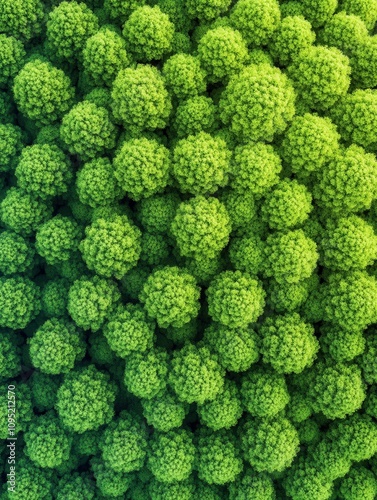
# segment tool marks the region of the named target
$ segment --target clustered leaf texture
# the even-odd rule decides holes
[[[377,0],[0,0],[0,399],[0,448],[0,500],[376,500],[377,484]],[[9,438],[16,440],[16,464],[9,463]],[[16,466],[16,487],[11,491],[11,467]]]

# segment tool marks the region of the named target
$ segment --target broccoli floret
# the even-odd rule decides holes
[[[76,59],[81,60],[82,55],[82,51],[88,38],[95,34],[99,28],[98,18],[95,15],[84,2],[69,1],[63,1],[50,12],[48,17],[46,35],[46,39],[50,52],[59,58],[73,61]]]
[[[40,297],[40,288],[32,281],[26,277],[18,276],[7,278],[0,278],[0,327],[5,327],[15,329],[13,330],[24,329],[39,313],[41,308]]]
[[[350,469],[350,471],[345,477],[340,480],[339,491],[342,499],[347,500],[355,500],[358,498],[368,500],[373,500],[377,493],[377,480],[372,471],[362,466],[355,466]]]
[[[244,408],[254,417],[263,418],[270,418],[275,416],[281,412],[287,405],[290,398],[284,376],[277,373],[269,368],[261,367],[256,367],[246,373],[242,378],[240,391]]]
[[[358,16],[352,15],[348,15],[343,11],[342,11],[332,17],[326,24],[320,34],[320,41],[325,45],[335,47],[337,48],[350,58],[351,67],[353,67],[353,57],[357,52],[357,46],[365,41],[368,36],[368,31],[363,21]]]
[[[212,280],[207,290],[208,308],[209,314],[213,320],[231,328],[243,328],[256,321],[263,312],[265,301],[265,293],[259,281],[251,277],[249,274],[238,271],[224,271]]]
[[[257,362],[259,358],[259,340],[257,334],[251,329],[243,327],[233,328],[220,324],[214,324],[205,329],[203,340],[217,355],[220,363],[226,370],[236,372],[242,372],[248,370],[252,364]]]
[[[115,177],[113,166],[108,158],[98,158],[84,164],[82,168],[77,172],[76,181],[76,185],[77,193],[81,202],[94,208],[102,206],[108,206],[124,197],[122,191]]]
[[[29,341],[30,356],[33,366],[40,369],[44,373],[55,375],[62,373],[66,373],[73,369],[75,362],[82,360],[85,354],[86,346],[78,331],[73,323],[61,319],[53,318],[48,320],[41,326],[37,330],[33,336]]]
[[[189,478],[193,468],[196,450],[193,441],[193,435],[188,431],[183,428],[178,430],[171,430],[166,433],[157,432],[153,434],[149,444],[150,448],[147,461],[147,466],[158,481],[165,483],[173,483],[176,481],[182,481]]]
[[[200,289],[196,285],[195,279],[189,274],[183,270],[173,266],[155,270],[147,279],[139,296],[140,301],[145,304],[145,308],[149,316],[155,318],[160,328],[166,328],[169,326],[180,327],[189,322],[192,318],[196,317],[199,311],[199,303]]]
[[[16,377],[21,371],[21,350],[19,346],[19,340],[16,334],[12,332],[6,330],[1,332],[0,339],[0,380]]]
[[[41,34],[44,15],[44,6],[40,0],[4,0],[2,4],[2,10],[0,16],[0,32],[27,41]]]
[[[192,17],[197,18],[202,22],[206,21],[210,21],[215,19],[219,16],[227,11],[231,3],[231,0],[187,0],[185,2],[188,14]]]
[[[371,385],[377,383],[377,370],[376,364],[374,360],[377,354],[377,342],[374,330],[365,336],[365,348],[361,354],[357,361],[361,369],[363,374],[363,378],[367,384]]]
[[[308,300],[309,294],[316,285],[317,278],[316,275],[312,275],[309,279],[305,279],[298,282],[297,283],[279,282],[273,279],[270,280],[266,288],[267,294],[267,302],[274,311],[279,313],[296,311]]]
[[[56,403],[57,397],[57,393],[62,381],[61,376],[54,376],[43,373],[39,371],[35,370],[32,374],[29,380],[29,384],[31,391],[31,396],[34,409],[35,407],[40,412],[53,409]]]
[[[320,342],[322,351],[326,354],[328,353],[334,361],[342,363],[352,360],[363,353],[366,346],[366,342],[362,330],[356,329],[348,329],[340,328],[335,325],[323,325],[321,329],[321,336],[319,340]]]
[[[265,473],[257,473],[250,468],[246,468],[242,475],[237,477],[234,482],[230,483],[229,488],[229,499],[232,500],[275,500],[275,490],[273,482],[270,476]]]
[[[287,66],[297,57],[299,53],[312,45],[316,39],[316,35],[312,29],[311,25],[307,20],[300,16],[286,16],[282,21],[278,29],[274,33],[268,47],[270,53],[276,61],[283,66]]]
[[[44,258],[48,264],[55,264],[69,259],[73,252],[77,251],[82,235],[82,229],[73,218],[57,215],[41,225],[39,227],[36,233],[36,242],[35,244],[38,254]]]
[[[115,118],[119,120],[132,132],[137,133],[144,130],[153,130],[165,127],[172,110],[172,106],[170,97],[165,87],[163,78],[159,71],[154,67],[147,65],[139,65],[135,68],[129,68],[119,71],[113,85],[111,94],[112,100],[112,108]]]
[[[338,141],[340,137],[334,124],[326,117],[321,117],[314,114],[307,113],[302,116],[296,116],[293,120],[292,124],[285,134],[280,150],[283,159],[293,171],[301,176],[306,177],[313,172],[319,171],[331,160],[337,155],[339,147]]]
[[[152,398],[148,399],[142,399],[141,403],[143,410],[143,414],[147,421],[148,425],[153,426],[157,431],[168,432],[169,430],[181,427],[188,411],[188,404],[178,401],[177,396],[171,393],[170,389],[165,389]]]
[[[100,86],[105,85],[110,87],[119,71],[130,65],[131,61],[130,57],[126,50],[126,44],[124,40],[116,31],[105,26],[99,31],[87,39],[83,52],[83,65],[85,70],[96,85]]]
[[[239,419],[241,418],[243,411],[240,394],[237,386],[235,382],[227,379],[225,379],[223,388],[214,400],[205,402],[197,405],[197,410],[201,424],[205,425],[214,431],[217,431],[221,429],[228,429],[236,425]]]
[[[227,184],[228,180],[230,153],[227,148],[225,142],[220,138],[214,137],[204,132],[200,132],[199,134],[190,136],[178,142],[175,147],[173,153],[172,166],[173,174],[182,192],[197,195],[213,194],[219,187],[223,187]]]
[[[2,49],[0,57],[0,87],[6,87],[10,85],[12,81],[23,65],[26,53],[22,42],[13,36],[7,36],[4,34],[0,34],[0,42]],[[1,27],[1,20],[0,25]]]
[[[175,500],[179,498],[181,500],[195,500],[196,485],[192,476],[189,479],[172,483],[162,483],[153,478],[148,485],[148,490],[149,496],[146,498],[145,486],[143,486],[142,496],[134,500],[145,500],[148,498],[152,498],[155,500]]]
[[[219,106],[221,119],[225,125],[230,127],[230,130],[243,139],[255,141],[263,140],[268,142],[272,141],[275,134],[282,134],[295,113],[294,103],[295,99],[294,91],[288,78],[279,69],[266,64],[257,64],[246,67],[238,75],[231,77],[229,83],[221,95]],[[263,5],[257,0],[258,6]],[[347,75],[349,84],[348,70]],[[348,89],[348,85],[344,92]]]
[[[138,470],[142,468],[146,459],[147,449],[147,431],[145,427],[139,420],[134,418],[128,412],[122,411],[116,420],[113,420],[105,429],[99,443],[99,446],[102,452],[102,456],[105,466],[117,472],[130,472]]]
[[[68,187],[73,177],[72,166],[62,151],[57,147],[53,145],[43,144],[35,144],[22,150],[15,172],[17,179],[18,186],[26,192],[39,197],[43,199],[64,194],[68,191]]]
[[[181,139],[188,136],[194,136],[202,132],[212,132],[217,122],[216,107],[212,99],[205,96],[195,96],[183,101],[179,102],[175,110],[175,115],[172,122],[172,129],[178,138]],[[218,134],[214,138],[222,139]]]
[[[206,72],[208,81],[212,83],[214,82],[225,81],[231,76],[239,72],[247,61],[248,54],[246,43],[239,32],[229,27],[219,27],[214,29],[210,29],[200,40],[198,46],[198,55],[201,65]]]
[[[283,485],[286,493],[295,500],[305,500],[309,498],[316,500],[327,500],[330,498],[333,491],[333,485],[331,481],[327,481],[319,471],[308,461],[304,457],[300,457],[286,475],[283,481]]]
[[[364,22],[368,29],[368,30],[372,30],[377,20],[377,4],[376,0],[341,0],[340,4],[340,8],[348,14],[357,16],[361,18]]]
[[[162,192],[170,180],[170,171],[171,167],[170,158],[170,153],[166,147],[154,140],[145,137],[128,140],[124,142],[114,159],[114,174],[122,190],[133,200],[138,201],[143,198],[147,198],[155,194]]]
[[[133,11],[125,23],[123,29],[123,35],[126,42],[127,49],[131,52],[135,59],[140,62],[149,62],[153,60],[158,60],[171,50],[172,41],[174,30],[174,25],[170,20],[168,15],[161,11],[158,5],[151,7],[147,5],[139,7]]]
[[[124,23],[125,21],[135,9],[145,4],[147,0],[104,0],[104,4],[103,2],[105,12],[107,13],[114,22]]]
[[[264,272],[267,277],[273,277],[278,283],[297,283],[302,280],[310,277],[316,265],[318,258],[317,247],[313,240],[306,236],[302,229],[294,230],[272,234],[267,237],[265,248]]]
[[[75,106],[64,116],[60,130],[61,137],[71,153],[79,155],[84,161],[93,158],[114,148],[116,143],[116,129],[111,120],[110,114],[106,109],[95,104],[89,101],[84,101],[79,103]]]
[[[17,472],[17,487],[14,492],[9,494],[7,492],[3,495],[6,500],[10,499],[19,500],[26,498],[30,500],[49,500],[52,498],[53,484],[52,471],[49,469],[39,467],[33,462],[23,455],[18,462],[19,472]]]
[[[179,195],[176,193],[167,193],[160,195],[154,195],[147,199],[143,199],[137,206],[137,215],[142,226],[148,231],[152,233],[168,233],[171,223],[173,220],[180,201]]]
[[[255,47],[267,45],[272,36],[279,26],[280,20],[280,14],[279,3],[275,0],[268,0],[261,2],[258,0],[238,0],[234,6],[230,14],[230,18],[231,24],[235,29],[239,30],[246,41],[249,45]]]
[[[232,229],[237,233],[243,234],[253,227],[253,222],[255,225],[256,207],[254,194],[249,189],[243,193],[241,190],[241,182],[239,185],[240,191],[232,189],[226,189],[220,194],[219,199],[224,205],[229,215]],[[276,178],[275,183],[279,180]]]
[[[104,498],[122,498],[123,496],[129,489],[134,478],[133,475],[122,472],[117,472],[105,465],[105,463],[99,458],[95,457],[90,462],[94,477],[96,481],[96,484]]]
[[[167,352],[159,348],[152,348],[144,352],[139,352],[135,351],[130,353],[126,359],[126,366],[124,376],[124,382],[128,390],[133,394],[139,398],[151,399],[165,389],[167,383],[168,365],[168,356]]]
[[[64,375],[64,380],[57,393],[57,402],[55,408],[64,427],[71,431],[82,433],[88,430],[97,430],[101,425],[109,423],[112,419],[114,415],[114,403],[117,390],[115,383],[110,380],[110,376],[96,369],[94,365],[89,365],[71,371]]]
[[[247,272],[251,275],[258,275],[262,267],[264,245],[261,239],[255,235],[246,235],[239,238],[232,239],[229,246],[229,258],[231,263],[236,270]]]
[[[5,230],[0,233],[0,272],[5,275],[9,275],[17,273],[24,273],[31,269],[35,261],[35,252],[34,247],[30,241],[22,236],[9,230]]]
[[[95,219],[93,223],[85,229],[86,237],[79,245],[83,258],[89,269],[95,271],[98,275],[109,278],[113,276],[120,279],[133,267],[137,264],[141,250],[141,231],[124,215],[115,215],[109,220],[102,218]]]
[[[73,438],[62,428],[59,420],[54,412],[49,412],[43,415],[34,417],[29,426],[27,431],[24,436],[26,445],[25,454],[35,463],[41,467],[54,468],[60,465],[69,458]]]
[[[318,181],[313,190],[313,196],[318,205],[333,212],[337,215],[342,214],[364,211],[370,208],[373,200],[376,196],[375,186],[377,181],[377,162],[375,156],[365,152],[363,148],[353,145],[348,148],[340,152],[333,160],[326,164],[318,176]]]
[[[21,70],[14,79],[13,93],[15,101],[19,110],[28,118],[35,121],[37,125],[49,125],[59,120],[70,108],[73,102],[74,92],[70,79],[62,70],[55,67],[49,62],[38,59],[35,59],[27,63]]]
[[[67,473],[60,479],[56,488],[54,488],[55,498],[58,500],[94,500],[95,492],[95,486],[94,482],[88,473],[84,473],[75,472],[73,473]]]
[[[264,362],[269,364],[279,373],[299,373],[309,366],[313,363],[319,348],[318,340],[316,339],[312,325],[305,323],[297,313],[291,313],[267,318],[262,325],[260,329],[262,340],[260,349]]]
[[[10,123],[0,124],[0,145],[2,153],[0,160],[0,172],[7,172],[13,170],[15,165],[18,160],[18,156],[23,147],[23,137],[21,129],[17,126]]]
[[[187,343],[182,349],[174,351],[169,374],[169,383],[177,395],[180,401],[190,403],[195,402],[201,404],[215,399],[222,389],[224,384],[224,370],[218,362],[216,356],[213,355],[207,347],[203,346],[199,347],[193,344]]]
[[[120,298],[120,294],[116,284],[111,281],[95,276],[91,278],[84,277],[75,281],[69,290],[68,295],[68,304],[67,308],[70,315],[78,327],[88,330],[96,331],[100,329],[107,317],[110,316]]]
[[[242,432],[240,438],[245,458],[257,472],[268,472],[270,473],[281,472],[290,466],[299,449],[299,443],[298,434],[295,428],[288,419],[278,416],[272,419],[250,419],[246,421],[242,428]]]
[[[167,262],[169,255],[169,246],[166,239],[163,235],[145,232],[142,234],[141,245],[141,249],[140,260],[146,264],[153,266],[162,265]]]
[[[206,85],[205,81],[206,75],[205,71],[201,67],[200,62],[198,58],[188,54],[177,53],[166,60],[162,69],[162,74],[166,83],[167,88],[179,99],[194,97],[202,93],[206,90]]]

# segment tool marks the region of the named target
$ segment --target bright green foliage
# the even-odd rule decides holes
[[[143,500],[147,498],[152,498],[156,500],[175,500],[179,498],[181,500],[193,500],[195,497],[196,486],[194,481],[191,477],[189,479],[182,481],[171,483],[162,483],[156,480],[157,479],[152,479],[148,485],[148,491],[150,496],[145,497],[146,493],[143,486],[142,495],[139,500]]]
[[[290,420],[296,424],[301,423],[305,421],[311,417],[312,411],[309,398],[304,394],[290,387],[290,400],[288,405],[286,409],[286,415]]]
[[[306,236],[302,229],[270,234],[267,238],[265,248],[265,253],[264,272],[267,277],[273,277],[278,283],[297,283],[305,278],[309,278],[314,270],[318,259],[318,255],[315,242]]]
[[[168,15],[170,20],[172,21],[175,27],[179,32],[186,33],[191,29],[193,25],[193,21],[191,17],[187,16],[186,7],[186,0],[159,0],[156,2],[159,7],[161,11]],[[179,53],[179,50],[175,50],[174,53]]]
[[[133,479],[133,475],[121,472],[116,472],[112,469],[106,466],[102,460],[96,457],[90,461],[94,477],[98,488],[103,496],[109,498],[118,497],[122,497],[129,488]]]
[[[108,158],[97,158],[84,164],[82,168],[78,171],[76,179],[76,186],[78,195],[81,202],[94,208],[98,206],[107,206],[122,198],[122,191],[116,180],[112,164]]]
[[[166,147],[154,140],[145,137],[128,140],[124,142],[114,159],[114,174],[122,190],[133,200],[138,201],[143,198],[147,198],[157,193],[162,192],[168,183],[170,175],[170,153]]]
[[[39,125],[49,125],[59,120],[70,108],[73,102],[74,91],[69,78],[63,71],[55,67],[49,62],[36,59],[27,63],[15,77],[13,89],[15,101],[20,112],[30,119],[35,121]]]
[[[300,458],[287,473],[283,483],[286,493],[296,500],[305,500],[309,498],[316,500],[328,500],[331,496],[333,489],[332,482],[325,480],[320,472],[311,464],[305,459],[300,457]]]
[[[22,67],[26,53],[22,42],[13,36],[7,36],[4,34],[0,34],[0,42],[2,49],[0,57],[0,87],[2,88],[7,86],[12,83],[12,80]],[[0,27],[1,25],[1,19],[0,21]]]
[[[57,392],[62,381],[60,376],[52,376],[35,370],[29,380],[29,384],[33,405],[38,411],[42,412],[53,409],[56,403],[57,396]]]
[[[233,239],[229,246],[229,258],[235,270],[247,272],[251,275],[257,275],[261,270],[262,266],[264,245],[261,239],[255,235],[249,236],[247,235],[242,237]]]
[[[335,273],[330,276],[328,285],[324,288],[324,319],[341,327],[346,329],[353,328],[362,329],[374,322],[377,314],[377,282],[375,278],[362,271],[354,271],[344,275],[340,273]]]
[[[226,189],[221,194],[219,198],[224,205],[230,218],[232,230],[242,233],[249,229],[252,224],[256,222],[255,217],[256,213],[255,200],[253,193],[248,190],[244,192],[238,191],[231,189]]]
[[[230,127],[231,131],[245,139],[255,141],[262,140],[271,142],[275,134],[281,134],[292,119],[295,111],[294,105],[295,97],[292,86],[286,75],[278,69],[266,64],[250,65],[242,70],[238,75],[231,77],[228,85],[221,96],[219,107],[221,119],[225,125]],[[258,0],[245,0],[260,4]],[[243,1],[239,0],[238,5]]]
[[[141,231],[130,221],[126,215],[115,215],[109,220],[98,218],[85,230],[86,237],[80,244],[80,250],[88,268],[94,271],[99,275],[105,277],[115,277],[120,280],[130,269],[136,265],[140,255],[141,249]]]
[[[159,348],[152,348],[145,352],[133,352],[126,358],[126,366],[124,376],[124,382],[129,392],[140,398],[150,399],[154,397],[166,387],[168,370],[168,357],[167,352]]]
[[[200,40],[198,47],[198,56],[201,64],[206,72],[208,81],[213,82],[224,81],[234,74],[240,71],[247,60],[248,55],[246,43],[239,32],[229,27],[219,27],[214,29],[210,29]]]
[[[127,412],[123,411],[116,420],[112,421],[106,428],[100,440],[100,447],[105,465],[116,472],[130,472],[141,469],[144,463],[146,456],[147,440],[146,442],[147,433],[146,428],[138,420],[134,418]]]
[[[307,388],[312,399],[312,403],[314,411],[323,413],[327,418],[331,419],[342,418],[353,413],[359,409],[366,396],[360,369],[354,364],[347,365],[339,363],[332,365],[320,365],[317,367],[315,377],[311,386]]]
[[[0,272],[7,276],[16,273],[22,273],[29,270],[34,265],[35,251],[30,241],[20,235],[9,230],[5,230],[0,233]]]
[[[2,9],[0,17],[0,31],[2,32],[27,41],[40,34],[44,15],[44,6],[40,0],[4,0],[2,3]]]
[[[0,337],[0,380],[15,377],[21,372],[21,354],[20,349],[18,343],[18,337],[12,332],[6,330],[1,332]]]
[[[69,259],[73,252],[77,251],[82,235],[82,229],[73,218],[57,215],[38,227],[36,234],[36,251],[45,259],[48,264],[53,264],[64,261]]]
[[[311,204],[312,196],[306,187],[295,180],[283,180],[276,185],[273,190],[268,193],[261,208],[262,217],[267,221],[271,229],[283,230],[292,228],[305,222],[313,208]]]
[[[163,128],[166,124],[172,109],[170,97],[164,85],[164,81],[159,71],[154,67],[147,65],[140,65],[135,68],[129,68],[119,71],[113,85],[111,94],[112,100],[112,110],[115,118],[119,120],[128,128],[132,131],[137,132],[144,130],[152,130]]]
[[[231,328],[239,328],[247,327],[249,323],[255,322],[262,313],[265,305],[265,293],[259,281],[251,277],[249,274],[238,271],[224,271],[213,279],[207,291],[209,313],[213,320]]]
[[[26,277],[18,276],[16,277],[6,278],[4,277],[0,278],[0,327],[4,327],[11,328],[16,330],[25,328],[38,314],[41,308],[40,299],[40,288],[32,281]]]
[[[306,301],[308,299],[309,293],[312,287],[312,284],[317,285],[317,282],[313,283],[315,276],[313,274],[311,278],[302,280],[296,283],[290,283],[283,281],[279,282],[273,279],[270,280],[267,289],[266,287],[267,295],[267,301],[272,309],[278,313],[287,312],[292,312],[300,308]]]
[[[74,324],[68,321],[61,319],[53,318],[48,320],[39,327],[33,336],[29,341],[30,356],[33,366],[40,369],[44,373],[55,375],[62,373],[67,373],[74,368],[75,362],[80,361],[85,356],[86,346],[81,337]]]
[[[340,7],[348,14],[358,16],[362,19],[369,30],[373,28],[377,20],[377,2],[374,0],[341,0]]]
[[[26,192],[37,196],[44,199],[54,196],[60,195],[68,191],[68,186],[73,177],[72,172],[72,166],[62,151],[56,146],[45,144],[37,144],[23,149],[17,166],[15,172],[17,179],[18,186]]]
[[[268,473],[280,472],[289,467],[298,451],[299,441],[297,432],[293,425],[284,417],[279,416],[273,419],[251,419],[247,420],[243,427],[243,431],[241,435],[241,443],[244,453],[246,459],[257,472],[270,472]]]
[[[55,407],[62,423],[67,429],[78,433],[82,433],[88,430],[96,430],[102,425],[110,422],[113,417],[114,413],[113,407],[117,390],[114,382],[110,380],[110,376],[96,369],[94,365],[89,365],[70,371],[64,376],[64,380],[57,393],[57,402]]]
[[[143,227],[148,231],[152,233],[167,233],[174,218],[176,210],[180,202],[179,196],[175,193],[168,193],[161,195],[154,195],[147,199],[143,199],[138,205],[138,218]]]
[[[219,16],[227,11],[231,3],[231,0],[186,0],[186,7],[189,15],[193,17],[197,18],[201,21],[210,21],[215,19]]]
[[[229,500],[247,500],[251,499],[256,500],[275,500],[275,489],[271,478],[265,473],[257,473],[248,467],[241,475],[237,477],[235,481],[229,485]]]
[[[347,94],[331,111],[332,118],[337,125],[341,134],[345,141],[351,141],[365,148],[376,151],[377,147],[377,140],[375,132],[377,124],[376,114],[377,104],[377,91],[369,89],[367,90],[357,90],[350,94]]]
[[[372,471],[362,466],[354,466],[350,471],[340,482],[339,490],[341,498],[345,500],[356,500],[358,499],[373,500],[377,493],[377,481],[375,476]]]
[[[213,194],[219,187],[223,187],[227,184],[228,180],[230,153],[227,148],[225,141],[217,137],[213,137],[209,134],[205,132],[201,132],[177,142],[173,152],[172,169],[174,177],[183,193],[187,192],[194,195],[198,195]]]
[[[263,357],[263,361],[270,364],[278,373],[299,373],[312,364],[319,349],[319,345],[314,333],[314,328],[309,324],[304,322],[296,312],[288,314],[267,318],[259,330],[262,337],[261,350]]]
[[[17,157],[23,146],[22,143],[22,133],[20,128],[14,125],[9,123],[5,124],[0,124],[0,146],[2,153],[0,160],[0,172],[6,172],[12,169],[16,163]]]
[[[165,483],[172,483],[176,481],[182,481],[188,478],[192,472],[195,456],[195,449],[192,433],[184,429],[172,430],[165,433],[158,432],[153,434],[150,444],[150,450],[148,454],[147,466],[158,481]]]
[[[182,349],[174,351],[169,374],[169,383],[177,395],[180,401],[191,403],[195,402],[201,404],[215,399],[222,389],[224,384],[224,370],[218,362],[216,356],[213,355],[208,348],[204,346],[198,347],[193,344],[187,343]]]
[[[200,289],[196,285],[195,279],[189,274],[183,270],[175,266],[158,269],[149,276],[144,285],[139,297],[140,301],[145,304],[145,308],[149,316],[157,321],[159,327],[166,328],[169,326],[180,327],[189,322],[192,318],[196,316],[199,310],[199,303]]]
[[[134,10],[138,7],[146,3],[146,0],[104,0],[104,9],[111,19],[118,21],[122,23],[127,19],[132,12]]]
[[[365,152],[360,146],[352,145],[347,149],[339,153],[331,162],[327,163],[318,177],[318,183],[314,186],[313,195],[316,202],[322,207],[331,211],[335,214],[343,214],[363,211],[370,208],[372,201],[376,198],[377,166],[377,162],[375,156]]]
[[[333,123],[326,117],[320,117],[315,114],[306,113],[304,116],[296,116],[293,120],[292,124],[285,135],[280,150],[283,160],[289,165],[293,172],[298,173],[302,176],[306,176],[313,172],[321,170],[326,163],[334,158],[338,150],[338,141],[340,137]]]
[[[303,0],[300,2],[302,5],[302,12],[305,18],[307,18],[316,29],[321,26],[331,19],[331,16],[334,14],[337,7],[337,0]]]
[[[350,58],[351,66],[353,66],[353,57],[357,52],[358,45],[363,43],[368,38],[368,31],[363,21],[357,16],[353,15],[349,15],[342,11],[332,17],[330,21],[326,23],[323,29],[320,33],[320,40],[322,44],[329,46],[335,47],[341,51]]]
[[[14,399],[10,393],[9,402],[15,399],[14,414],[9,410],[9,416],[15,420],[15,422],[9,421],[9,424],[14,424],[14,437],[21,431],[25,431],[33,417],[33,409],[29,387],[24,383],[17,382],[8,379],[7,384],[2,383],[0,392],[4,400],[8,400],[8,385],[16,388],[17,392]],[[5,440],[10,436],[8,426],[8,405],[2,405],[0,408],[1,423],[0,428],[0,439]]]
[[[82,51],[88,38],[95,34],[98,30],[99,26],[98,19],[85,3],[79,3],[75,1],[63,1],[50,12],[48,18],[46,36],[48,47],[55,56],[72,61],[76,57],[80,59]]]
[[[161,265],[166,262],[169,256],[169,247],[167,242],[163,235],[144,232],[142,235],[140,260],[144,262],[148,265]]]
[[[239,30],[246,41],[249,45],[254,46],[266,45],[278,27],[280,22],[280,14],[279,5],[276,0],[268,0],[261,2],[258,0],[238,0],[233,9],[230,15],[231,24],[235,29]]]
[[[225,260],[220,256],[219,257],[212,259],[208,257],[188,258],[184,260],[184,266],[189,272],[196,279],[198,284],[201,285],[207,286],[210,281],[220,272],[224,269]]]
[[[230,431],[222,430],[215,432],[206,431],[204,428],[199,434],[198,439],[198,449],[197,468],[199,478],[210,484],[215,484],[222,485],[234,481],[243,469],[243,463],[240,455],[240,451],[238,447],[237,449],[235,436]]]
[[[366,342],[362,330],[354,329],[343,329],[333,325],[324,325],[321,329],[321,333],[320,342],[322,351],[327,354],[328,353],[334,361],[342,363],[352,360],[364,352],[366,346]]]
[[[377,370],[376,364],[374,360],[377,355],[377,341],[374,330],[371,333],[365,336],[365,348],[363,352],[357,361],[361,369],[363,374],[363,378],[367,384],[373,384],[377,383]]]
[[[314,46],[302,51],[294,60],[288,69],[288,75],[292,80],[295,88],[300,98],[305,104],[311,108],[319,111],[326,110],[335,104],[342,97],[346,94],[350,84],[350,76],[351,70],[348,58],[337,49],[319,46],[315,47]]]
[[[182,426],[182,424],[188,411],[188,405],[179,401],[176,396],[167,389],[165,389],[152,398],[148,399],[142,399],[141,403],[143,410],[143,414],[148,424],[152,426],[158,431],[167,432],[171,430]]]
[[[114,148],[116,140],[116,130],[111,120],[109,113],[106,109],[95,104],[89,101],[84,101],[79,103],[71,109],[69,113],[64,116],[60,131],[61,137],[71,154],[78,154],[83,160],[87,160]]]
[[[271,369],[260,366],[251,368],[241,379],[241,399],[244,407],[248,413],[255,417],[262,418],[270,418],[275,416],[281,412],[286,406],[290,399],[287,386],[285,381],[284,376],[280,375]]]
[[[100,329],[104,322],[107,316],[111,314],[116,304],[120,298],[120,294],[116,285],[114,282],[95,276],[94,277],[82,278],[74,282],[69,291],[68,296],[68,304],[67,308],[70,315],[78,327],[88,330],[96,331]]]
[[[204,341],[217,356],[220,363],[226,370],[236,372],[242,372],[248,370],[252,364],[258,361],[259,357],[259,340],[255,332],[249,328],[241,327],[232,328],[221,324],[212,324],[204,331]]]
[[[206,85],[205,80],[206,74],[201,67],[199,59],[189,54],[178,53],[168,58],[163,66],[162,73],[167,87],[177,98],[182,99],[196,96],[202,93],[206,90]]]
[[[300,16],[287,16],[282,21],[279,27],[275,32],[269,44],[269,50],[274,59],[278,61],[282,66],[286,66],[292,62],[299,54],[299,53],[312,45],[316,39],[316,35],[312,29],[311,25],[307,20]]]
[[[331,221],[323,234],[320,246],[320,251],[324,265],[329,269],[344,271],[363,269],[372,264],[377,257],[377,237],[374,232],[372,227],[361,218],[354,215],[350,215],[352,216],[339,218],[334,225]]]
[[[174,26],[169,19],[168,15],[162,12],[160,8],[156,5],[152,7],[146,5],[137,8],[132,13],[124,25],[123,30],[123,35],[126,42],[127,49],[131,52],[137,62],[147,62],[160,59],[170,51],[171,47],[174,30]]]
[[[124,358],[133,352],[144,352],[153,345],[154,335],[154,326],[152,322],[147,319],[146,314],[142,308],[130,304],[123,309],[117,310],[115,314],[111,316],[109,320],[105,325],[103,331],[111,349],[115,352],[118,357]]]
[[[198,404],[198,414],[201,423],[215,431],[222,429],[228,429],[236,425],[242,414],[243,410],[241,403],[240,394],[236,383],[225,378],[224,387],[214,400],[206,402],[202,404]]]
[[[18,463],[20,470],[17,476],[17,487],[14,493],[10,496],[5,493],[4,498],[7,499],[21,500],[24,498],[28,498],[28,500],[48,500],[52,498],[52,471],[48,469],[43,469],[39,467],[33,462],[24,456],[21,456]]]
[[[27,431],[24,436],[26,445],[25,454],[35,463],[41,467],[55,468],[61,464],[69,458],[70,450],[72,443],[72,437],[62,428],[59,420],[53,411],[39,416],[35,417],[29,426]]]
[[[204,96],[194,96],[177,105],[174,118],[172,123],[172,127],[178,138],[182,138],[188,136],[193,136],[202,132],[211,132],[215,126],[216,122],[216,108],[211,98]]]
[[[131,62],[130,57],[126,50],[126,45],[124,39],[114,30],[107,27],[104,27],[87,39],[83,52],[83,65],[85,70],[96,85],[101,86],[103,85],[110,86],[120,70],[126,68]]]
[[[368,460],[377,452],[377,426],[374,420],[369,416],[356,413],[345,419],[336,421],[331,426],[327,436],[331,440],[337,443],[339,447],[346,455],[348,459],[357,462]]]
[[[232,169],[233,177],[230,184],[233,189],[241,194],[248,191],[259,197],[265,195],[279,180],[279,174],[282,170],[281,161],[279,157],[272,146],[261,143],[250,143],[242,146],[238,146],[235,150],[232,163]]]
[[[61,478],[56,489],[54,491],[57,500],[63,500],[67,499],[72,500],[94,500],[95,490],[95,486],[91,477],[86,473],[74,472],[76,473],[68,473]]]
[[[196,196],[180,204],[171,225],[171,233],[175,238],[179,251],[182,256],[191,257],[198,259],[207,258],[213,258],[219,255],[221,251],[228,243],[231,230],[230,220],[227,212],[223,204],[216,198],[212,197]],[[208,183],[211,180],[209,176]]]
[[[102,433],[102,429],[96,431],[90,430],[80,434],[75,435],[75,440],[73,444],[74,449],[80,455],[89,456],[93,455],[97,455],[99,451],[99,438]]]

